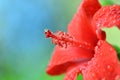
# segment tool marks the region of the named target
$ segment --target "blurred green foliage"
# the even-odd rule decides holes
[[[99,1],[103,7],[104,6],[109,5],[113,5],[115,3],[111,0],[99,0]]]
[[[119,47],[120,47],[120,37],[119,39],[120,32],[118,28],[117,27],[113,27],[111,28],[103,28],[102,31],[103,29],[106,33],[106,39],[110,44],[115,45]]]

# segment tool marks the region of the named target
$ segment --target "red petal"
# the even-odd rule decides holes
[[[112,6],[108,6],[104,7],[97,11],[93,18],[93,20],[97,27],[100,28],[106,26],[107,27],[118,26],[120,29],[120,6],[118,5],[114,5]]]
[[[119,61],[117,57],[117,54],[115,50],[111,45],[104,41],[100,41],[99,40],[98,45],[95,50],[95,54],[93,59],[92,60],[88,62],[88,65],[86,69],[82,71],[84,72],[82,72],[83,74],[84,80],[116,80],[120,79],[119,76],[120,78],[120,65]]]
[[[69,66],[78,62],[83,62],[83,61],[91,59],[93,57],[94,53],[93,51],[89,51],[85,49],[79,47],[75,47],[63,48],[56,47],[56,48],[52,56],[52,58],[49,64],[47,69],[47,73],[51,75],[57,75],[62,73],[66,71],[66,70]]]
[[[87,62],[88,61],[84,62],[70,66],[67,70],[67,72],[65,76],[64,80],[76,80],[77,76],[80,74],[83,69],[85,69]]]
[[[83,2],[81,4],[81,8],[83,8],[88,17],[91,17],[92,18],[95,12],[101,8],[101,6],[98,1],[99,0],[83,0]]]
[[[82,42],[82,41],[86,42],[85,41],[92,44],[94,46],[96,45],[97,39],[95,31],[93,31],[93,26],[91,26],[91,18],[94,14],[100,7],[99,2],[98,4],[98,0],[83,0],[83,1],[79,8],[77,12],[68,26],[68,33],[73,36],[74,36],[74,38],[78,41]]]
[[[103,31],[99,31],[102,27],[107,27],[118,26],[119,29],[120,27],[120,6],[116,5],[112,5],[114,6],[107,6],[102,8],[96,12],[93,18],[93,25],[96,25],[96,29],[98,30],[98,34],[97,32],[98,36],[98,39],[101,35],[101,37],[105,35],[102,34],[105,34],[101,32]]]
[[[93,29],[91,25],[91,21],[90,20],[93,15],[100,7],[99,2],[98,4],[98,0],[83,0],[82,5],[80,5],[80,7],[78,11],[75,15],[68,27],[68,34],[69,34],[74,37],[76,41],[81,42],[91,43],[93,47],[94,45],[95,47],[97,40],[96,34],[93,30],[92,32]],[[47,73],[53,75],[59,74],[65,72],[68,67],[73,64],[77,62],[75,61],[79,61],[83,60],[83,61],[87,59],[87,60],[91,58],[92,57],[93,57],[94,52],[89,50],[84,49],[79,47],[70,47],[66,49],[60,48],[56,48],[53,55],[49,65],[48,64]]]

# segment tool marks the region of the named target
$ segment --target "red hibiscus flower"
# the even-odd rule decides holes
[[[82,2],[77,12],[68,26],[68,30],[67,33],[65,33],[61,31],[59,31],[55,34],[54,34],[49,30],[48,29],[45,33],[47,38],[51,37],[52,39],[52,44],[53,42],[56,46],[49,64],[47,68],[47,73],[51,75],[58,75],[64,73],[66,73],[64,80],[76,80],[77,76],[82,73],[84,80],[119,80],[120,78],[120,63],[115,50],[109,43],[105,41],[105,36],[106,38],[105,32],[104,32],[100,29],[105,26],[109,27],[108,28],[112,26],[118,26],[119,29],[120,27],[120,6],[116,5],[101,7],[101,6],[98,1],[99,0],[82,0]]]

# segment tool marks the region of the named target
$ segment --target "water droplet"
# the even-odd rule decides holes
[[[109,65],[107,65],[107,69],[110,69],[112,67]]]
[[[99,63],[98,65],[98,69],[100,67]]]
[[[112,47],[111,49],[110,47],[110,51],[113,51]]]
[[[79,47],[82,47],[82,45],[79,45]]]
[[[115,58],[113,61],[115,64],[117,62]]]
[[[120,75],[117,75],[115,78],[115,80],[120,80]]]
[[[100,31],[96,30],[96,33],[99,34],[99,32]]]
[[[88,45],[87,41],[86,43],[85,41],[85,45]]]
[[[92,73],[93,78],[95,75],[95,73]]]
[[[101,44],[100,40],[98,43],[98,46],[102,45]]]
[[[104,72],[107,70],[103,69],[103,73]]]
[[[113,20],[113,25],[116,21],[117,20]]]
[[[100,80],[106,80],[105,77]]]
[[[44,29],[44,32],[47,32],[48,30],[49,29]]]
[[[95,50],[98,50],[99,49],[97,45],[95,48]]]

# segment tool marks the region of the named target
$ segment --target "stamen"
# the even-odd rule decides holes
[[[95,49],[93,48],[95,47],[90,44],[86,42],[79,42],[73,39],[73,37],[66,33],[62,31],[57,31],[56,34],[52,33],[50,30],[46,30],[45,32],[46,38],[52,38],[52,43],[61,47],[67,48],[69,46],[76,46],[87,49],[91,50]]]

